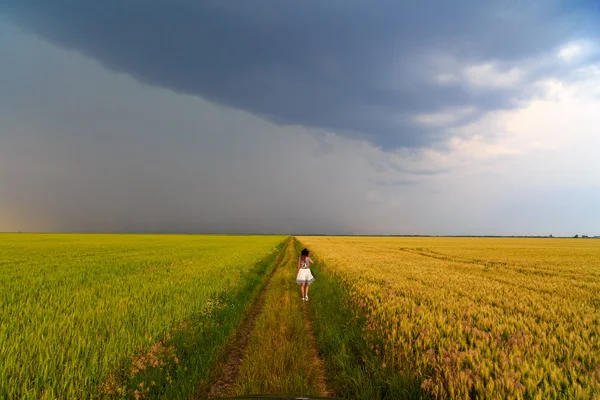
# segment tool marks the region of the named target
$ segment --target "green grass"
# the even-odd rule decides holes
[[[154,379],[153,392],[169,394],[181,379],[193,379],[206,370],[214,358],[215,345],[223,342],[237,323],[269,263],[263,259],[269,254],[274,259],[284,236],[136,235],[100,235],[2,234],[0,238],[0,307],[2,311],[0,330],[0,398],[84,398],[96,393],[110,378],[130,389],[142,378],[146,389]],[[147,361],[162,368],[146,368],[123,382],[124,368],[142,355],[150,357]],[[190,359],[189,354],[208,348]],[[159,361],[151,358],[153,351]]]
[[[223,355],[224,345],[230,341],[244,314],[257,294],[264,286],[264,278],[282,260],[285,241],[277,245],[277,250],[255,264],[233,289],[222,292],[210,302],[211,306],[201,313],[194,316],[173,330],[158,351],[145,351],[125,361],[116,375],[116,381],[122,384],[122,393],[129,398],[135,396],[170,399],[186,399],[199,390],[205,392],[211,380],[217,363]],[[162,361],[156,366],[147,365],[144,370],[132,375],[131,370],[142,358]]]
[[[366,324],[365,317],[348,302],[349,291],[326,268],[319,260],[318,256],[311,252],[311,257],[315,262],[311,268],[316,280],[311,286],[311,299],[309,309],[317,344],[324,362],[328,387],[340,397],[365,400],[382,399],[416,399],[424,397],[418,381],[403,376],[393,369],[383,365],[381,360],[365,340],[363,330]],[[296,247],[299,251],[303,246],[296,240]]]

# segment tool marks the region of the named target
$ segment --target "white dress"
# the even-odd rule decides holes
[[[299,271],[297,276],[296,281],[299,284],[309,284],[309,285],[315,281],[315,279],[312,274],[309,267],[310,258],[308,256],[303,263],[299,257],[300,267],[301,267]]]

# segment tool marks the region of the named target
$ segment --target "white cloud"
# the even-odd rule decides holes
[[[462,71],[463,75],[467,82],[474,86],[482,87],[499,88],[512,87],[520,83],[524,77],[524,72],[520,69],[515,67],[506,69],[503,70],[493,63],[485,63],[483,64],[473,65],[466,68]]]
[[[600,96],[600,68],[589,66],[577,71],[578,80],[574,81],[549,80],[537,83],[543,90],[539,96],[533,99],[524,108],[513,110],[502,110],[491,112],[474,122],[448,130],[455,136],[448,143],[450,156],[448,160],[469,160],[468,166],[472,167],[474,161],[489,162],[498,161],[492,164],[495,173],[502,171],[505,178],[521,181],[532,179],[538,184],[572,186],[600,186],[600,158],[596,156],[600,145]]]
[[[412,121],[418,124],[430,127],[444,127],[455,123],[472,114],[477,110],[473,107],[460,107],[456,108],[451,108],[433,113],[427,113],[415,115],[412,119]]]
[[[559,58],[568,63],[579,61],[584,59],[595,52],[596,46],[592,42],[585,40],[581,40],[579,41],[573,41],[566,44],[560,48],[557,54]]]
[[[459,154],[464,159],[466,158],[472,161],[478,160],[487,161],[491,159],[495,159],[499,157],[523,154],[522,150],[498,143],[492,143],[482,135],[477,135],[467,139],[456,137],[450,139],[448,145],[453,153]]]
[[[436,82],[442,85],[454,84],[459,82],[460,78],[455,74],[449,73],[441,73],[437,75],[436,75],[434,79]]]
[[[424,60],[431,67],[429,71],[432,81],[440,85],[462,85],[474,88],[489,89],[515,88],[519,85],[534,83],[526,81],[528,77],[534,76],[539,71],[560,68],[571,68],[575,66],[580,67],[593,56],[599,52],[599,46],[594,41],[587,39],[581,39],[568,42],[556,50],[555,54],[538,55],[534,57],[517,61],[513,64],[508,65],[494,61],[488,61],[476,64],[466,65],[454,56],[447,54],[433,54]]]
[[[424,62],[429,65],[429,73],[433,82],[442,85],[463,85],[481,89],[508,88],[513,87],[522,82],[525,77],[528,70],[536,66],[539,60],[534,62],[530,60],[519,63],[519,66],[511,66],[505,67],[493,61],[467,65],[461,60],[449,54],[435,53],[424,59]]]

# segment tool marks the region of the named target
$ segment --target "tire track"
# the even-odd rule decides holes
[[[324,364],[319,355],[309,313],[310,303],[301,303],[295,282],[291,283],[296,269],[295,259],[297,253],[291,237],[264,283],[262,289],[241,323],[233,339],[224,351],[224,360],[216,368],[213,374],[216,378],[193,399],[230,397],[236,395],[256,393],[278,394],[285,393],[307,393],[320,396],[334,396],[333,391],[329,390],[326,383]],[[303,368],[296,360],[291,361],[297,353]]]
[[[266,293],[272,278],[276,271],[282,266],[289,262],[289,255],[288,248],[292,243],[290,238],[275,263],[275,265],[266,277],[265,283],[250,308],[245,315],[239,329],[236,331],[234,340],[227,346],[226,351],[225,361],[217,367],[217,377],[212,383],[208,391],[204,390],[196,394],[192,399],[200,399],[224,397],[229,395],[236,380],[238,375],[240,366],[247,348],[250,336],[254,329],[256,322],[264,307]]]
[[[297,274],[296,253],[295,247],[291,244],[288,248],[287,262],[275,274],[267,290],[265,306],[262,313],[259,317],[249,342],[232,395],[249,395],[261,393],[286,397],[290,395],[313,398],[320,395],[325,391],[322,368],[313,345],[314,339],[308,331],[303,309],[307,306],[301,300],[295,279]]]
[[[335,397],[335,393],[328,389],[326,382],[326,377],[324,365],[323,361],[319,355],[317,348],[316,341],[309,314],[308,304],[303,304],[302,310],[304,321],[305,328],[308,334],[311,351],[315,360],[315,363],[318,375],[317,382],[317,386],[320,392],[320,396],[325,397]]]

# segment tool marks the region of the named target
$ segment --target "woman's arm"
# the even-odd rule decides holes
[[[297,267],[298,269],[298,273],[300,268],[301,268],[301,264],[300,259],[299,257]]]
[[[310,264],[314,263],[315,262],[311,259],[313,258],[308,257],[308,259]]]

